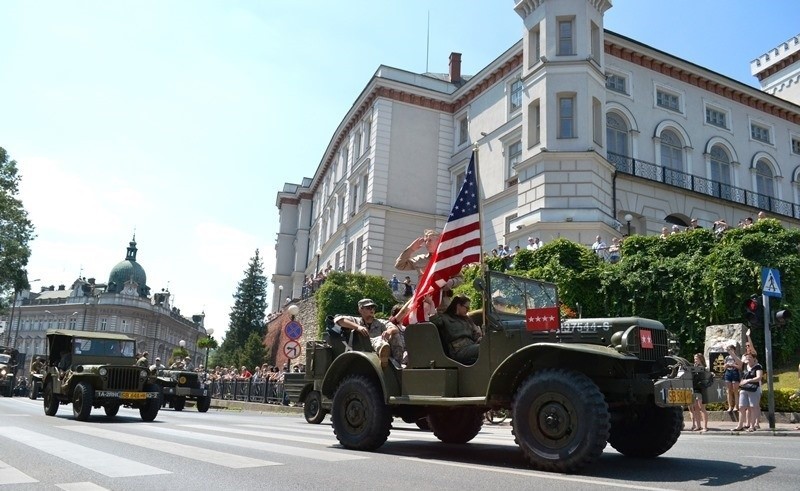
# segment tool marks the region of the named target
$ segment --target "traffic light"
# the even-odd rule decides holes
[[[789,310],[785,309],[786,310],[780,310],[775,313],[775,322],[778,326],[782,326],[786,324],[791,318],[791,314]]]
[[[753,295],[744,302],[744,316],[747,324],[752,327],[763,327],[763,322],[764,312],[762,303],[759,295]]]

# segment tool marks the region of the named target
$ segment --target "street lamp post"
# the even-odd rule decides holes
[[[631,222],[633,219],[632,215],[630,214],[626,214],[624,217],[624,219],[627,223],[627,235],[630,236],[631,234]]]
[[[208,370],[208,366],[209,348],[210,348],[208,344],[206,344],[206,350],[204,367],[207,372]],[[210,328],[206,329],[207,338],[210,338],[213,333],[214,333],[214,329],[213,328]]]

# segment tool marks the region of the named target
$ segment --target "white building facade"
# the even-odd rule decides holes
[[[764,56],[752,63],[754,74],[770,83],[772,95],[604,29],[603,16],[612,3],[606,0],[517,0],[515,8],[523,24],[523,38],[473,77],[460,76],[460,53],[451,54],[449,75],[416,74],[381,65],[334,133],[314,177],[284,187],[276,202],[280,215],[273,306],[281,306],[283,297],[300,298],[305,277],[326,268],[391,277],[397,255],[426,228],[442,230],[473,148],[478,148],[485,251],[502,244],[526,246],[528,236],[538,236],[545,242],[561,237],[589,245],[598,234],[606,239],[626,233],[657,234],[667,223],[688,226],[692,217],[707,229],[718,218],[731,224],[762,211],[792,227],[800,223],[800,108],[792,100],[794,76],[800,74],[797,51],[779,46],[780,56]]]

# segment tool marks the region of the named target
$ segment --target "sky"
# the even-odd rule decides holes
[[[335,129],[381,64],[416,72],[447,72],[450,52],[462,52],[462,74],[475,74],[521,38],[524,29],[511,0],[306,0],[190,0],[42,1],[4,0],[0,2],[3,38],[0,44],[0,144],[17,162],[21,177],[20,196],[36,229],[28,271],[34,287],[69,285],[81,275],[105,283],[113,266],[125,258],[126,248],[135,231],[139,263],[144,267],[152,293],[168,288],[183,316],[206,312],[205,324],[221,340],[228,325],[234,294],[251,257],[259,250],[269,279],[275,270],[275,239],[279,226],[276,196],[286,182],[297,183],[315,173]],[[615,0],[605,17],[605,28],[755,87],[749,62],[800,32],[800,1],[753,2],[749,0]]]

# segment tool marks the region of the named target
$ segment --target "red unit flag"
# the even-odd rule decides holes
[[[640,339],[641,347],[648,349],[653,349],[653,343],[652,334],[651,330],[645,329],[640,329],[639,334],[640,332]]]
[[[558,307],[552,307],[526,309],[526,329],[529,331],[554,331],[560,329],[560,315]]]

